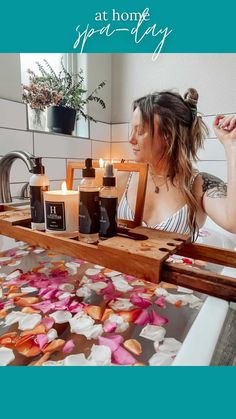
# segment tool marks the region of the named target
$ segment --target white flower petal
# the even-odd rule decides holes
[[[92,269],[90,268],[86,270],[85,273],[85,274],[89,276],[93,276],[98,274],[100,273],[100,269]]]
[[[64,360],[64,366],[86,366],[93,365],[95,364],[91,361],[88,361],[83,353],[79,353],[81,354],[76,354],[67,356]]]
[[[4,263],[12,260],[12,258],[10,257],[0,257],[0,263]]]
[[[159,341],[154,341],[154,348],[157,353],[159,351],[159,347],[160,345]]]
[[[76,275],[78,270],[79,269],[75,266],[67,266],[70,264],[68,263],[65,265],[68,269],[68,271],[70,275]]]
[[[59,289],[64,291],[67,292],[72,292],[74,289],[75,288],[73,284],[69,283],[64,283],[60,285],[59,288]]]
[[[54,340],[58,337],[58,333],[57,333],[56,329],[52,328],[48,331],[47,335],[48,339],[48,343],[49,343]]]
[[[42,317],[41,315],[36,313],[32,314],[23,313],[25,314],[25,315],[19,319],[19,325],[18,329],[23,331],[26,330],[30,330],[36,327],[41,321]]]
[[[25,316],[25,315],[26,314],[19,311],[12,311],[12,312],[8,314],[5,318],[5,326],[9,326],[13,324],[18,322],[21,318]]]
[[[127,292],[133,289],[133,287],[129,285],[129,284],[124,278],[124,277],[120,275],[112,278],[112,281],[114,285],[117,290],[123,292]]]
[[[163,327],[154,325],[147,324],[142,330],[140,334],[141,337],[151,340],[156,341],[162,341],[166,333],[166,331]]]
[[[92,283],[87,285],[88,288],[94,291],[100,291],[100,290],[105,288],[107,287],[107,283],[102,281],[97,281],[99,282]]]
[[[0,349],[0,366],[5,366],[11,363],[15,358],[15,356],[13,350],[8,348],[2,347]]]
[[[22,250],[18,250],[16,253],[16,256],[25,256],[29,254],[29,251]]]
[[[124,311],[122,310],[128,311],[134,308],[134,306],[130,301],[129,299],[123,298],[117,298],[116,301],[110,303],[109,305],[113,310],[118,311]]]
[[[171,304],[175,304],[176,302],[181,300],[182,301],[182,305],[187,305],[187,301],[185,299],[183,295],[177,294],[168,294],[168,296],[166,296],[166,302],[167,302]]]
[[[90,327],[90,328],[84,330],[82,334],[88,339],[96,339],[103,334],[103,328],[101,324],[95,324],[95,325]]]
[[[104,270],[104,267],[100,265],[94,265],[95,270],[96,269],[99,269],[101,271],[103,268]]]
[[[158,296],[168,296],[168,293],[166,289],[159,287],[155,289],[154,293]]]
[[[114,277],[115,276],[122,274],[121,273],[117,271],[110,271],[112,272],[105,273],[105,277],[106,276],[110,278]]]
[[[34,287],[30,287],[30,286],[28,287],[23,287],[21,288],[21,292],[30,293],[38,291],[38,288]]]
[[[62,300],[68,297],[71,297],[75,295],[73,294],[72,294],[69,292],[64,292],[64,293],[58,296],[58,300]]]
[[[127,330],[129,326],[129,323],[124,320],[123,317],[115,314],[111,314],[113,315],[110,315],[108,321],[112,323],[116,323],[117,325],[116,329],[116,333],[121,333]]]
[[[88,284],[92,283],[92,280],[85,275],[84,274],[80,282],[80,285]]]
[[[66,311],[65,311],[60,310],[50,314],[49,317],[52,317],[56,323],[60,324],[68,322],[71,319],[72,315],[70,312]]]
[[[17,266],[21,264],[21,260],[15,260],[13,261],[9,263],[8,262],[8,266],[15,267],[13,266]]]
[[[167,366],[172,364],[173,360],[173,359],[170,354],[167,354],[159,352],[155,354],[149,359],[149,365],[152,366]]]
[[[90,360],[95,361],[97,365],[110,365],[111,363],[111,350],[108,346],[100,345],[93,345],[91,349],[91,352],[89,358],[88,356],[88,360]]]
[[[11,273],[12,274],[7,275],[6,280],[7,281],[12,280],[17,278],[21,275],[21,271],[19,270],[17,270]]]
[[[133,286],[144,286],[145,284],[145,282],[141,280],[139,280],[139,279],[134,281],[130,284]]]
[[[76,295],[79,297],[82,297],[87,298],[91,296],[92,292],[87,286],[83,286],[81,287],[76,291]]]
[[[41,248],[36,248],[38,249],[34,249],[33,252],[33,253],[37,254],[41,254],[39,253],[45,252],[45,249]]]
[[[72,334],[73,333],[80,334],[82,334],[83,331],[89,328],[94,325],[94,320],[89,316],[84,315],[79,318],[77,318],[75,317],[69,320],[70,325]]]
[[[178,293],[179,292],[190,294],[193,293],[193,290],[180,286],[178,286],[177,289]]]
[[[56,366],[63,366],[64,364],[64,360],[56,361],[52,361],[50,360],[45,362],[41,365],[44,366],[53,366],[51,367]]]
[[[162,352],[177,354],[182,344],[177,340],[174,338],[165,338],[163,342],[164,343],[159,346],[159,350]]]

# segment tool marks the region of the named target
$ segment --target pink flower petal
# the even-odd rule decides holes
[[[65,270],[56,269],[51,272],[50,273],[50,278],[59,279],[68,277],[68,272]]]
[[[130,302],[134,305],[138,307],[143,308],[143,309],[149,307],[151,303],[150,301],[137,295],[138,294],[133,294],[130,299]]]
[[[66,342],[62,349],[62,352],[65,353],[71,353],[75,346],[74,342],[71,338],[70,340]]]
[[[156,300],[155,303],[158,307],[162,308],[166,308],[166,300],[164,296],[162,296]]]
[[[104,332],[109,333],[113,332],[115,331],[117,327],[117,323],[113,322],[105,321],[103,327]]]
[[[108,337],[110,338],[110,339],[114,341],[118,344],[121,345],[119,344],[123,343],[124,339],[121,335],[113,335]]]
[[[46,292],[42,297],[43,300],[51,299],[55,298],[56,293],[58,292],[56,288],[52,289],[51,289]]]
[[[136,363],[136,359],[125,349],[120,346],[113,352],[112,353],[112,362],[117,364],[120,365],[133,365]]]
[[[48,342],[48,338],[46,334],[38,334],[36,337],[37,342],[41,350]]]
[[[47,331],[51,329],[54,323],[54,319],[51,317],[46,317],[44,318],[43,318],[41,323],[43,323]]]
[[[152,310],[150,314],[150,324],[160,326],[162,326],[168,323],[168,319],[164,317],[161,316],[154,311],[156,310]]]
[[[78,301],[74,300],[68,305],[68,310],[72,313],[77,313],[83,310],[85,306],[85,304],[83,303],[78,303]]]
[[[55,305],[55,309],[58,310],[66,310],[68,307],[68,305],[70,301],[71,297],[67,297],[61,300],[56,302]]]
[[[145,293],[146,292],[146,288],[143,286],[135,286],[133,294],[141,293]]]
[[[107,286],[99,291],[99,294],[103,295],[105,301],[109,301],[114,300],[122,295],[122,293],[118,292],[115,288],[112,282],[110,281]]]
[[[55,305],[53,302],[52,304],[50,300],[47,300],[43,301],[39,303],[32,304],[31,307],[39,310],[43,312],[44,313],[48,313],[50,311],[55,309]]]
[[[108,338],[100,336],[98,338],[99,345],[101,345],[108,346],[111,350],[113,353],[119,346],[119,342],[118,344],[115,340]]]
[[[105,276],[101,273],[99,273],[95,275],[90,275],[89,277],[93,282],[102,281],[106,282],[107,280],[106,276]]]
[[[129,275],[123,275],[126,281],[128,282],[132,282],[136,280],[137,278],[133,276]]]
[[[103,345],[108,346],[111,350],[112,352],[116,350],[124,340],[124,338],[120,335],[114,335],[112,336],[108,337],[110,338],[104,337],[102,336],[98,337],[99,345]]]
[[[150,323],[150,317],[147,311],[146,310],[142,310],[142,311],[139,315],[134,322],[135,324],[142,325],[142,326],[147,324]]]

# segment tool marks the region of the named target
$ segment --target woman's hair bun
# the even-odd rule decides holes
[[[197,108],[198,98],[199,96],[197,90],[194,88],[189,88],[184,95],[184,100],[186,104],[190,107],[192,113],[193,119],[196,115],[197,117]]]
[[[184,100],[191,106],[189,107],[197,108],[198,98],[199,96],[197,90],[194,88],[189,88],[184,95]]]

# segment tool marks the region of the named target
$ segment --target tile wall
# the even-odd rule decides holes
[[[95,159],[101,158],[110,160],[110,148],[111,128],[110,124],[98,122],[89,124],[88,129],[88,136],[80,137],[52,134],[47,132],[31,131],[27,130],[27,110],[26,105],[16,102],[3,99],[0,99],[0,157],[13,150],[20,150],[27,151],[37,156],[43,157],[43,163],[45,166],[45,170],[50,180],[50,186],[52,190],[58,188],[66,176],[66,171],[67,161],[71,160],[76,161],[82,161],[87,157],[91,157]],[[10,179],[12,196],[19,196],[21,189],[29,179],[30,175],[24,163],[20,160],[16,160],[12,166]],[[81,131],[84,136],[86,133],[84,127]],[[79,178],[79,172],[76,177]],[[75,187],[78,182],[75,181]]]

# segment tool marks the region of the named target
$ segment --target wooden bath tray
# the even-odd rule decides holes
[[[187,287],[202,292],[236,302],[236,279],[201,269],[195,269],[191,266],[182,265],[165,261],[174,253],[189,257],[232,267],[236,267],[236,252],[190,243],[190,236],[172,233],[141,227],[137,227],[131,230],[132,233],[139,234],[146,236],[145,240],[136,240],[125,237],[116,236],[93,245],[80,242],[76,236],[54,235],[44,232],[30,230],[30,210],[22,210],[12,207],[6,207],[2,205],[0,209],[0,233],[7,236],[35,245],[54,250],[60,253],[85,260],[118,271],[151,281],[156,283],[164,281]]]

